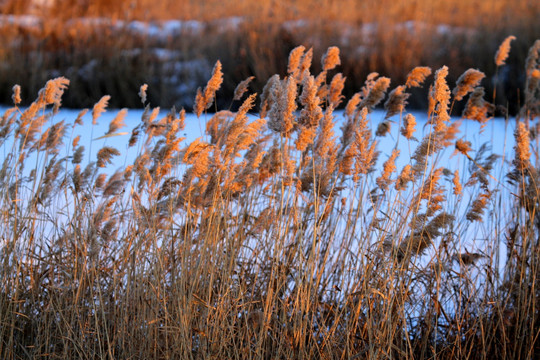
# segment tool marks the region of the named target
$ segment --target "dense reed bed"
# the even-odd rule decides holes
[[[253,75],[252,89],[260,93],[267,79],[274,74],[285,76],[286,60],[290,51],[299,45],[314,49],[314,56],[319,59],[329,46],[340,46],[342,63],[340,70],[348,79],[344,91],[347,97],[352,96],[372,71],[384,74],[401,83],[409,70],[420,63],[437,69],[446,64],[451,70],[447,80],[453,84],[459,75],[472,66],[493,75],[495,69],[491,56],[508,33],[516,35],[512,53],[497,81],[498,102],[506,105],[507,100],[513,113],[523,101],[518,90],[524,87],[525,75],[522,67],[528,48],[537,38],[540,31],[540,6],[537,1],[525,0],[413,1],[365,0],[359,4],[356,0],[325,1],[313,0],[277,1],[197,1],[101,0],[87,1],[77,0],[51,1],[7,0],[0,3],[0,34],[3,40],[0,49],[0,103],[9,103],[11,86],[17,82],[30,94],[37,93],[47,80],[61,75],[71,79],[72,85],[63,100],[65,106],[73,108],[90,107],[93,101],[104,93],[111,95],[111,105],[117,107],[135,107],[140,103],[133,89],[143,83],[150,85],[149,99],[154,105],[164,107],[190,108],[197,87],[207,79],[215,62],[219,59],[226,69],[219,106],[225,109],[232,99],[234,88],[241,80]],[[426,108],[427,89],[418,88],[410,99],[410,107]],[[485,81],[486,92],[491,95],[493,83]],[[313,71],[318,73],[321,69],[316,61]],[[38,3],[52,5],[38,7]]]
[[[539,356],[540,310],[540,225],[538,136],[540,108],[540,41],[536,41],[527,56],[525,98],[517,118],[507,119],[515,135],[513,158],[501,158],[485,145],[472,149],[469,141],[474,134],[461,133],[456,103],[465,102],[463,116],[487,128],[497,105],[481,86],[485,73],[469,68],[453,86],[447,82],[448,67],[411,69],[403,85],[391,86],[389,78],[370,73],[362,88],[347,100],[342,94],[346,78],[338,71],[341,60],[338,47],[330,47],[321,60],[319,73],[312,74],[313,50],[299,46],[290,53],[285,77],[271,76],[260,95],[250,92],[250,78],[239,84],[233,95],[239,111],[222,110],[210,113],[223,80],[222,63],[216,62],[208,84],[197,92],[193,108],[206,127],[203,136],[187,144],[181,136],[186,113],[173,109],[164,116],[147,102],[148,86],[142,85],[138,94],[146,109],[140,123],[130,132],[129,151],[136,154],[134,162],[113,170],[111,163],[125,155],[112,146],[104,146],[90,160],[78,134],[97,124],[111,97],[106,96],[75,119],[60,119],[57,114],[70,81],[62,77],[49,80],[29,108],[21,108],[21,87],[12,87],[13,107],[4,112],[0,125],[0,144],[4,157],[0,172],[0,274],[0,357],[4,359],[35,358],[125,359],[129,358],[236,359],[354,359],[413,358],[525,359]],[[421,128],[406,107],[411,92],[418,87],[429,88],[428,124]],[[494,57],[497,71],[503,70],[512,41],[510,36]],[[369,122],[371,110],[383,103],[388,118],[372,129]],[[105,138],[123,133],[125,111],[111,121]],[[378,141],[398,126],[395,148],[378,148]],[[402,158],[397,143],[406,143],[412,155]],[[444,150],[456,151],[450,160],[441,161]],[[344,112],[334,112],[342,104]]]

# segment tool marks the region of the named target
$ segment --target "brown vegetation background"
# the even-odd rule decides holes
[[[247,6],[185,7],[187,23],[165,22],[182,8],[145,7],[137,2],[111,5],[89,2],[40,9],[27,2],[3,3],[5,13],[0,19],[4,38],[0,68],[13,104],[0,115],[0,150],[4,155],[0,170],[0,359],[539,359],[540,347],[540,39],[535,40],[521,63],[527,37],[536,35],[527,21],[510,16],[515,9],[481,3],[467,19],[476,19],[472,25],[451,21],[453,6],[432,12],[446,15],[447,23],[416,9],[419,19],[407,19],[398,5],[388,4],[380,14],[351,3],[339,13],[334,2],[310,4],[328,18],[308,17],[309,2],[282,9],[278,3],[262,3],[256,13]],[[141,111],[138,126],[123,108],[107,125],[102,114],[112,104],[132,105],[138,94]],[[194,115],[174,109],[163,111],[156,105],[179,102],[194,107]],[[518,117],[493,120],[494,110],[507,114],[506,107],[519,109]],[[95,99],[92,109],[60,113],[61,105],[84,106]],[[411,112],[408,105],[428,102],[426,115]],[[199,125],[200,137],[189,141],[187,125]],[[373,111],[383,105],[387,115],[376,126]],[[368,70],[377,70],[360,86],[357,80]],[[32,86],[45,76],[51,77],[39,91]],[[249,84],[250,76],[231,92],[234,85],[253,73],[258,83]],[[321,58],[320,47],[329,42],[341,45],[329,47]],[[502,46],[487,52],[496,37]],[[531,5],[520,12],[529,16],[535,8]],[[414,64],[444,63],[432,68]],[[519,82],[523,100],[515,96]],[[517,20],[511,36],[504,35]],[[476,68],[459,69],[469,62]],[[342,91],[358,90],[352,97]],[[358,11],[357,21],[347,18]]]
[[[540,6],[537,1],[524,0],[470,1],[442,1],[420,0],[412,1],[368,0],[318,1],[310,0],[286,1],[153,1],[145,0],[93,1],[73,0],[50,2],[48,6],[27,0],[8,0],[1,3],[0,11],[4,16],[0,29],[3,41],[0,47],[0,103],[10,103],[12,84],[20,84],[27,93],[23,95],[23,102],[30,103],[45,81],[56,76],[68,76],[72,85],[64,100],[67,107],[86,107],[91,105],[104,93],[112,95],[111,106],[138,106],[137,89],[143,83],[150,84],[149,99],[154,104],[168,107],[174,105],[189,108],[197,87],[203,84],[216,60],[221,61],[227,74],[219,101],[227,105],[231,99],[227,97],[239,82],[252,75],[256,77],[253,86],[259,94],[265,82],[273,74],[285,74],[287,56],[294,47],[302,45],[313,49],[316,59],[330,46],[340,46],[343,66],[339,69],[347,78],[346,95],[351,95],[360,88],[368,73],[377,72],[392,79],[393,84],[402,83],[409,69],[422,65],[438,68],[444,64],[450,67],[449,82],[453,83],[462,72],[471,67],[483,69],[488,77],[484,85],[490,94],[495,67],[493,55],[501,41],[509,35],[517,36],[505,73],[499,75],[497,94],[499,102],[516,104],[525,78],[522,65],[528,49],[540,33]],[[205,25],[201,33],[184,29],[164,39],[133,32],[129,22],[137,20],[149,25],[172,20],[195,20]],[[27,27],[11,23],[5,16],[30,14],[41,18],[39,26]],[[155,49],[172,51],[173,57],[166,60],[156,55]],[[426,107],[425,96],[417,96],[412,107]],[[101,19],[101,22],[77,21],[83,18]]]

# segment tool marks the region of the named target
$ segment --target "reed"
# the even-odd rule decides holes
[[[51,80],[27,109],[20,108],[21,87],[12,88],[14,106],[0,117],[0,145],[6,155],[0,167],[0,340],[0,356],[5,359],[28,358],[215,358],[256,359],[419,358],[522,359],[539,357],[540,308],[538,276],[540,269],[540,209],[537,129],[538,65],[536,44],[527,61],[528,100],[516,121],[514,159],[505,162],[484,145],[474,149],[470,139],[484,134],[461,133],[451,103],[468,98],[472,120],[484,119],[486,109],[495,106],[483,99],[482,72],[467,71],[452,92],[447,82],[448,66],[440,67],[430,85],[428,67],[415,68],[403,84],[389,92],[390,79],[372,73],[340,113],[334,108],[345,99],[341,89],[346,78],[339,73],[328,81],[328,73],[340,64],[339,49],[329,48],[318,75],[311,65],[312,51],[298,46],[290,55],[286,75],[270,77],[260,97],[248,89],[250,77],[238,85],[233,101],[242,101],[237,110],[207,111],[218,104],[224,74],[218,62],[205,89],[195,97],[196,116],[207,124],[203,135],[189,144],[182,136],[187,113],[173,109],[163,115],[148,103],[146,84],[138,92],[145,111],[132,132],[127,151],[135,151],[134,161],[112,171],[114,157],[125,155],[112,146],[104,146],[90,159],[79,136],[86,110],[74,119],[60,119],[58,112],[63,94],[70,82],[64,77]],[[393,149],[379,149],[380,133],[371,130],[372,110],[387,97],[385,127],[403,117]],[[410,88],[429,85],[428,123],[421,129],[407,107]],[[104,138],[115,136],[124,127],[125,109],[110,124]],[[94,126],[107,106],[109,96],[103,96],[89,115]],[[450,160],[442,160],[442,153],[456,149]],[[410,154],[397,148],[397,141],[405,142]],[[343,122],[342,134],[336,133],[336,122]]]

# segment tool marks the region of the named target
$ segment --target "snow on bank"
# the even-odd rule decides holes
[[[200,36],[206,31],[220,34],[237,31],[241,27],[249,22],[249,18],[237,16],[207,21],[191,20],[162,20],[146,21],[136,20],[128,21],[104,17],[80,17],[67,20],[63,25],[63,31],[69,32],[75,30],[97,32],[103,31],[114,34],[123,33],[159,41],[166,41],[173,37],[184,35]],[[378,33],[396,33],[417,36],[424,34],[443,36],[447,38],[462,37],[471,37],[477,35],[477,30],[471,27],[460,27],[447,24],[432,24],[425,22],[411,20],[390,25],[386,23],[368,22],[357,24],[336,21],[323,24],[325,29],[342,34],[340,41],[345,45],[352,43],[371,43]],[[43,30],[46,19],[36,15],[10,15],[0,14],[0,27],[14,27],[33,32]],[[293,33],[316,29],[321,27],[321,21],[303,19],[284,21],[280,27],[285,31]]]
[[[68,137],[64,139],[65,153],[60,155],[72,154],[71,145],[72,141],[77,135],[81,136],[79,144],[85,146],[85,157],[81,164],[83,168],[91,161],[96,161],[98,151],[105,146],[111,146],[119,150],[121,155],[114,158],[112,164],[99,171],[110,175],[133,163],[139,154],[144,142],[143,136],[134,147],[128,147],[131,130],[140,124],[143,113],[142,109],[128,111],[125,121],[126,127],[117,131],[128,134],[110,137],[103,137],[109,129],[109,124],[121,110],[110,109],[98,118],[97,125],[93,126],[91,112],[83,117],[84,125],[67,130]],[[500,183],[504,182],[504,174],[510,169],[502,162],[513,157],[513,134],[515,123],[512,121],[506,122],[500,118],[489,122],[482,134],[479,123],[471,121],[462,121],[458,137],[472,142],[472,149],[478,149],[486,142],[491,148],[487,154],[494,153],[503,156],[497,162],[492,174]],[[377,149],[381,152],[374,174],[370,175],[369,188],[376,187],[372,180],[381,172],[382,164],[397,146],[401,153],[396,163],[398,172],[408,163],[418,143],[408,141],[399,134],[399,117],[394,117],[390,133],[385,137],[377,137],[378,144]],[[477,252],[490,252],[485,247],[492,243],[494,234],[485,234],[486,229],[493,229],[493,224],[485,227],[480,223],[472,225],[464,221],[456,224],[454,236],[458,250]],[[187,114],[185,121],[185,128],[178,135],[186,138],[179,148],[184,148],[198,138],[208,142],[210,140],[205,133],[206,123],[213,114],[205,114],[198,118],[192,114]],[[467,173],[464,169],[472,165],[463,155],[453,156],[454,147],[450,146],[439,154],[436,167],[445,167],[452,171],[458,168],[462,176]],[[463,214],[476,195],[477,187],[469,188],[465,187],[463,197],[456,202],[457,197],[450,196],[446,204],[448,211]],[[52,118],[47,126],[63,121],[72,126],[80,111],[67,109],[61,111]],[[425,113],[414,112],[417,122],[415,135],[419,140],[429,130]],[[377,110],[367,116],[371,129],[375,130],[387,113]],[[335,136],[340,138],[344,120],[342,112],[338,111],[335,114]],[[501,207],[502,211],[499,220],[508,215],[503,209],[512,209],[506,202],[514,201],[507,191],[502,199]],[[12,149],[13,142],[0,144],[0,149],[6,157]],[[378,217],[379,213],[370,213],[367,205],[364,216]],[[505,247],[501,245],[501,264],[506,258]],[[164,108],[156,119],[158,121],[167,114],[168,110]],[[503,185],[492,183],[493,189],[504,191]],[[486,222],[495,222],[486,214]],[[447,193],[451,192],[451,186],[446,183]],[[352,195],[349,201],[359,201]],[[387,210],[383,207],[377,210],[383,213]],[[395,192],[389,191],[390,196],[396,196]],[[0,113],[4,113],[6,109],[0,107]],[[33,163],[32,158],[28,158],[28,164]],[[155,138],[148,146],[155,145]],[[475,155],[474,150],[470,154],[474,159]],[[466,182],[465,175],[461,181]],[[393,180],[398,175],[393,174]],[[252,120],[257,116],[251,115]],[[180,169],[178,177],[182,175]],[[458,118],[451,121],[460,121]],[[67,161],[68,166],[73,166]],[[423,259],[429,258],[429,254]]]
[[[141,122],[144,109],[129,109],[125,121],[126,126],[118,131],[130,133],[126,135],[99,139],[108,131],[111,120],[115,118],[120,109],[111,109],[104,112],[93,127],[90,111],[82,118],[84,125],[74,127],[72,137],[81,134],[80,144],[85,146],[87,150],[92,149],[92,153],[86,155],[88,161],[94,160],[99,149],[104,146],[115,146],[123,153],[128,152],[128,163],[135,158],[137,147],[129,149],[127,145],[131,131]],[[498,154],[506,159],[513,157],[515,120],[506,121],[499,118],[490,120],[482,132],[478,122],[453,118],[452,121],[461,123],[457,137],[471,142],[471,155],[474,159],[475,150],[486,144],[491,148],[490,153]],[[378,149],[381,153],[377,167],[385,161],[397,145],[401,153],[397,160],[398,170],[407,163],[413,154],[418,142],[408,141],[399,134],[400,118],[396,116],[391,119],[391,132],[384,137],[376,137]],[[213,114],[203,114],[200,118],[188,113],[185,122],[185,128],[179,135],[186,138],[183,142],[185,146],[198,138],[206,139],[206,121],[210,119]],[[452,168],[463,162],[462,156],[451,156],[455,148],[451,146],[444,150],[442,156],[439,160],[440,166]],[[72,126],[80,111],[75,109],[62,109],[50,121],[50,125],[63,120]],[[416,118],[416,138],[421,139],[429,129],[425,112],[411,112]],[[373,133],[380,122],[384,120],[386,112],[379,110],[375,110],[367,116]],[[341,137],[344,120],[342,111],[335,111],[335,124],[334,131],[337,138]],[[166,116],[170,109],[161,109],[157,120]],[[70,149],[71,139],[65,139],[66,150]],[[0,147],[5,150],[10,148],[9,144],[5,143]],[[123,164],[114,162],[109,168],[114,168]],[[4,113],[8,107],[0,107],[0,114]],[[501,165],[496,171],[504,171]],[[251,118],[256,120],[256,115],[252,113]]]
[[[451,120],[461,122],[460,131],[457,135],[457,139],[461,138],[471,142],[473,151],[469,154],[474,158],[476,150],[485,144],[491,148],[490,153],[498,154],[505,159],[512,158],[513,154],[515,122],[513,120],[495,119],[491,120],[482,133],[479,123],[472,121],[455,119]],[[131,163],[136,155],[137,147],[128,149],[129,134],[96,140],[108,131],[109,123],[118,113],[119,109],[112,109],[105,112],[98,120],[97,125],[91,126],[91,116],[89,112],[83,119],[85,125],[75,127],[74,135],[81,134],[81,139],[79,143],[92,150],[92,154],[87,154],[88,160],[96,158],[97,151],[104,146],[113,146],[119,149],[123,155],[127,150],[127,159],[121,159],[122,163],[114,163],[108,168],[112,171],[126,160]],[[409,142],[399,134],[399,116],[392,118],[391,132],[384,137],[376,137],[381,154],[376,168],[380,168],[381,164],[385,161],[397,145],[401,153],[396,162],[399,170],[408,163],[418,143],[413,141]],[[181,131],[179,135],[186,138],[183,143],[185,146],[200,137],[205,140],[206,121],[210,119],[213,114],[203,114],[200,119],[193,114],[186,114],[185,129]],[[451,146],[442,151],[438,166],[445,166],[452,170],[465,164],[462,156],[452,156],[455,147]],[[143,109],[130,109],[125,119],[126,127],[118,131],[130,133],[141,121]],[[426,114],[422,112],[411,112],[416,117],[417,125],[416,138],[421,139],[429,129]],[[54,118],[53,122],[65,120],[67,124],[72,124],[81,110],[60,110]],[[368,117],[373,134],[379,123],[383,121],[386,113],[380,110],[374,110]],[[341,129],[344,120],[342,111],[335,111],[335,136],[339,138],[342,133]],[[158,120],[167,115],[169,109],[161,109]],[[503,166],[494,169],[500,172],[504,171]],[[494,178],[501,178],[503,174],[494,174]],[[71,139],[66,139],[66,145],[70,144]],[[6,108],[0,108],[2,114]],[[256,118],[255,114],[251,116],[252,120]]]

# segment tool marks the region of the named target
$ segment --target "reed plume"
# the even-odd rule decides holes
[[[390,79],[385,77],[381,77],[375,80],[374,77],[368,77],[364,91],[366,94],[359,106],[361,108],[365,107],[371,111],[384,97],[387,90],[390,84]],[[374,76],[379,76],[375,72]]]
[[[425,214],[419,214],[414,217],[410,224],[411,232],[403,238],[397,247],[394,252],[399,262],[408,261],[414,256],[418,256],[423,254],[429,246],[431,246],[436,238],[442,235],[442,230],[451,226],[455,219],[453,215],[443,212],[442,212],[435,216],[427,223],[427,219],[430,217]]]
[[[355,164],[353,174],[353,179],[356,183],[359,180],[361,175],[365,175],[372,171],[373,167],[375,164],[379,153],[376,151],[377,141],[371,139],[371,131],[367,126],[367,115],[368,111],[367,108],[362,108],[359,114],[359,121],[354,133],[354,145],[351,145],[352,149],[349,151],[354,154]]]
[[[77,146],[80,140],[81,136],[79,135],[77,135],[72,141],[72,147],[74,150]]]
[[[148,85],[146,84],[142,84],[140,88],[139,94],[138,94],[140,98],[143,105],[145,105],[147,98],[147,93]]]
[[[426,77],[430,75],[432,71],[430,67],[416,67],[412,70],[411,70],[407,76],[406,84],[405,86],[410,88],[413,87],[421,87],[426,78]]]
[[[450,119],[449,113],[450,95],[450,90],[446,82],[446,77],[448,74],[448,67],[444,66],[435,72],[435,82],[433,86],[430,90],[429,99],[430,97],[430,106],[428,112],[429,116],[435,114],[434,118],[430,119],[430,123],[435,123],[435,132],[443,132],[446,128],[446,124]]]
[[[400,131],[403,136],[409,140],[410,140],[414,139],[413,135],[415,131],[416,121],[415,117],[411,114],[407,114],[404,119],[403,125]]]
[[[225,156],[228,156],[229,151],[236,157],[240,156],[239,152],[248,149],[250,145],[256,141],[260,134],[261,130],[266,123],[264,119],[258,119],[248,124],[247,123],[247,114],[253,107],[255,102],[256,94],[251,94],[244,102],[227,129],[225,144]]]
[[[313,49],[311,48],[302,56],[301,61],[298,70],[298,76],[296,79],[298,83],[302,83],[305,79],[306,77],[310,75],[310,70],[309,70],[312,64],[313,53]]]
[[[391,129],[391,125],[390,121],[381,121],[377,127],[375,135],[381,137],[383,137],[390,133]]]
[[[115,196],[120,194],[124,188],[125,183],[124,174],[124,170],[118,170],[111,176],[109,178],[103,188],[103,196]]]
[[[412,166],[408,163],[402,170],[397,180],[395,185],[395,189],[399,191],[403,190],[407,187],[408,183],[414,180],[414,175]]]
[[[431,173],[426,181],[423,185],[420,191],[419,195],[419,199],[427,200],[426,208],[427,207],[426,213],[430,216],[438,211],[442,209],[442,204],[446,198],[444,194],[444,188],[440,184],[440,179],[443,173],[443,168],[438,168]]]
[[[183,162],[189,165],[193,165],[192,170],[194,177],[201,177],[207,173],[209,167],[210,161],[210,152],[213,148],[210,144],[203,142],[199,138],[192,142],[184,151]]]
[[[295,48],[291,51],[289,55],[287,72],[288,74],[296,79],[298,79],[300,74],[300,68],[302,61],[303,55],[304,57],[305,47],[301,45]]]
[[[514,36],[510,35],[502,42],[497,51],[494,59],[497,67],[504,65],[505,65],[505,62],[508,57],[510,50],[510,45],[511,41],[515,40],[517,38]]]
[[[329,87],[328,102],[333,108],[337,108],[343,99],[344,97],[342,94],[344,88],[346,77],[343,77],[342,73],[338,73],[333,77]]]
[[[359,93],[355,93],[349,100],[346,105],[344,114],[347,119],[353,119],[353,116],[361,101],[361,94]]]
[[[401,85],[397,87],[390,92],[387,100],[384,105],[385,110],[387,111],[385,118],[385,120],[397,114],[401,114],[404,110],[407,104],[407,100],[411,94],[405,92],[406,86]]]
[[[340,55],[340,51],[338,47],[333,46],[328,48],[326,53],[323,55],[322,60],[323,71],[328,71],[334,69],[336,66],[341,65]]]
[[[14,105],[17,105],[21,103],[21,89],[20,85],[14,85],[12,90],[13,90],[12,100],[13,100]]]
[[[120,129],[126,126],[125,122],[124,121],[126,116],[128,112],[126,108],[120,110],[113,120],[112,119],[109,125],[109,128],[105,135],[109,135],[114,134]]]
[[[239,83],[235,89],[234,92],[233,100],[237,101],[241,99],[244,94],[248,89],[248,87],[251,81],[256,78],[254,76],[250,76],[244,80]]]
[[[46,104],[53,104],[59,108],[61,104],[61,99],[65,90],[70,83],[70,81],[64,77],[58,77],[47,82],[45,88],[40,91],[40,92],[43,97]]]
[[[458,152],[464,155],[469,158],[470,158],[470,155],[467,153],[470,152],[472,150],[471,147],[471,142],[463,140],[464,139],[460,139],[455,142],[455,149],[454,154],[456,154]]]
[[[357,152],[356,143],[353,142],[350,146],[348,146],[342,156],[341,160],[339,164],[339,172],[345,175],[351,175],[352,173],[352,167],[354,163],[355,155]]]
[[[92,124],[95,125],[97,124],[97,119],[101,116],[103,112],[105,112],[108,105],[108,101],[110,100],[110,96],[108,95],[104,95],[94,106],[92,112]]]
[[[82,162],[84,151],[84,146],[78,146],[73,154],[72,164],[79,164]]]
[[[260,110],[259,114],[261,118],[267,117],[269,109],[271,109],[279,97],[280,92],[279,92],[282,88],[280,77],[277,74],[270,77],[267,82],[263,88],[263,91],[261,95],[261,101]]]
[[[453,176],[452,181],[454,186],[453,189],[453,194],[457,196],[462,195],[462,189],[463,189],[461,184],[459,174],[459,170],[455,170]]]
[[[514,133],[515,141],[516,143],[514,147],[515,151],[515,156],[514,163],[517,169],[522,170],[528,168],[530,161],[531,154],[530,151],[530,143],[529,132],[524,122],[519,122]]]
[[[112,162],[111,160],[113,156],[117,156],[121,154],[118,150],[112,147],[106,146],[104,147],[98,151],[97,156],[97,166],[100,167],[105,167],[107,163],[108,164],[111,164]]]
[[[391,174],[396,170],[395,161],[399,155],[400,151],[396,149],[394,149],[388,160],[384,162],[383,166],[383,170],[380,176],[376,180],[378,187],[383,191],[387,190],[390,183],[391,183],[390,178]]]
[[[483,129],[488,121],[491,119],[495,110],[495,106],[484,99],[485,92],[483,87],[476,87],[473,91],[468,100],[462,115],[463,118],[477,121],[482,124],[481,127]]]
[[[310,145],[313,143],[319,123],[323,117],[323,113],[320,104],[320,99],[317,95],[317,87],[313,76],[309,76],[304,78],[302,94],[300,96],[300,102],[303,107],[298,117],[297,121],[299,128],[299,136],[296,142],[296,146],[298,150],[303,151]]]
[[[140,125],[138,125],[132,130],[130,138],[128,142],[128,147],[132,147],[137,143],[140,133]]]
[[[320,130],[317,137],[316,141],[314,145],[314,152],[318,159],[322,160],[326,162],[326,168],[325,170],[329,173],[333,173],[332,167],[328,167],[330,157],[335,156],[336,151],[336,147],[333,128],[334,128],[334,117],[333,113],[334,109],[332,106],[329,106],[324,113],[321,123]],[[335,159],[330,162],[334,163]]]
[[[48,135],[46,141],[45,148],[50,152],[56,154],[60,151],[59,147],[63,144],[63,139],[67,129],[66,128],[64,120],[63,120],[51,126],[48,130]]]
[[[84,108],[86,109],[81,110],[78,115],[74,122],[75,125],[82,125],[84,124],[82,120],[83,117],[88,113],[89,109],[88,109]]]
[[[443,147],[442,138],[444,134],[440,133],[436,133],[434,134],[429,134],[425,136],[415,150],[411,158],[415,160],[413,168],[415,174],[422,174],[425,167],[427,163],[427,158],[441,150]]]
[[[218,60],[215,65],[212,74],[212,76],[208,82],[203,92],[202,93],[200,87],[197,91],[194,108],[197,117],[200,117],[203,111],[209,109],[213,102],[215,97],[215,93],[219,90],[223,81],[223,77],[222,68],[221,62]]]
[[[297,108],[296,99],[298,89],[297,87],[296,80],[289,76],[283,83],[278,81],[274,83],[274,87],[271,89],[270,96],[273,97],[271,107],[268,113],[268,127],[272,130],[287,138],[290,136],[295,124],[295,117],[294,113]]]
[[[474,200],[470,209],[465,216],[468,221],[482,221],[482,218],[489,199],[491,198],[491,194],[488,190],[488,192],[479,194],[477,198]]]
[[[479,85],[480,81],[485,77],[484,73],[478,70],[474,69],[469,69],[460,76],[456,82],[456,86],[453,91],[454,99],[458,101],[462,100],[464,96],[466,96],[469,92],[473,91],[475,87]]]

